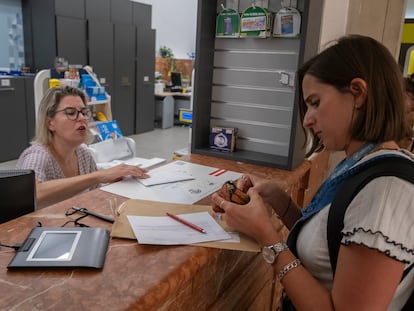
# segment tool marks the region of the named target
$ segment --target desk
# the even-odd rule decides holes
[[[175,118],[178,116],[178,110],[181,108],[191,109],[190,108],[191,93],[162,92],[163,93],[155,93],[155,121],[159,123],[159,126],[163,129],[173,127]]]
[[[0,310],[95,310],[198,310],[274,310],[276,301],[281,289],[280,284],[275,282],[273,270],[265,263],[260,254],[190,246],[162,246],[138,245],[136,241],[113,238],[110,243],[104,268],[100,271],[76,269],[68,270],[43,270],[7,271],[6,267],[15,251],[0,247]],[[105,215],[111,215],[108,203],[109,198],[116,197],[119,204],[127,199],[122,197],[96,189],[0,225],[0,235],[2,243],[11,244],[22,242],[37,220],[45,226],[61,226],[67,219],[64,215],[65,210],[74,205],[84,207]],[[291,191],[300,193],[312,165],[307,160],[293,172],[198,155],[188,155],[179,159],[190,162],[224,168],[245,173],[255,173],[267,178],[276,178]],[[87,216],[82,222],[93,226],[110,228],[111,224]],[[197,203],[208,204],[210,199],[206,198]]]

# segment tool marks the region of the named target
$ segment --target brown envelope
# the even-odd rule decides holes
[[[188,213],[206,211],[214,216],[214,213],[209,205],[197,205],[169,203],[134,199],[130,199],[121,204],[118,209],[117,216],[111,230],[111,236],[119,238],[136,239],[126,215],[153,216],[165,216],[167,211],[176,214]],[[208,242],[193,244],[192,245],[233,250],[260,252],[260,247],[253,239],[239,232],[240,238],[240,243],[220,242]],[[230,231],[229,229],[223,221],[216,220],[226,231]]]

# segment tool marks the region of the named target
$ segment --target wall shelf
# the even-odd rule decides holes
[[[298,114],[296,84],[296,71],[303,62],[318,51],[319,33],[323,2],[322,0],[298,0],[298,8],[302,16],[302,25],[300,35],[296,37],[282,38],[216,38],[216,17],[223,1],[206,1],[198,0],[198,11],[195,72],[193,88],[193,114],[191,152],[205,155],[291,170],[297,167],[305,159],[304,136]],[[238,127],[238,134],[235,151],[231,153],[219,152],[209,149],[210,127]],[[269,10],[274,13],[280,9],[280,1],[269,0]],[[241,13],[252,2],[240,0],[238,9]]]

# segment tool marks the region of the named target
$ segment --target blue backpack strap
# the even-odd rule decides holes
[[[414,184],[414,165],[412,161],[406,158],[399,156],[391,157],[383,157],[369,163],[360,171],[347,178],[338,191],[333,200],[329,212],[327,226],[327,234],[329,254],[333,275],[335,274],[337,259],[342,238],[342,230],[344,226],[344,216],[347,208],[351,201],[359,192],[362,188],[372,180],[378,177],[385,176],[394,176],[409,181]],[[409,271],[413,268],[414,263],[409,268],[405,270],[402,279],[407,275]],[[414,297],[414,291],[409,300]]]

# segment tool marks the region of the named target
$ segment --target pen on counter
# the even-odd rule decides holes
[[[166,212],[166,215],[179,222],[197,231],[202,233],[206,233],[206,230],[196,225],[185,220],[181,218],[176,215],[172,214],[168,212]]]
[[[92,211],[89,210],[85,208],[81,208],[76,206],[72,206],[72,210],[73,209],[77,211],[81,212],[85,214],[90,215],[102,220],[112,223],[114,223],[114,219],[110,217],[104,216],[106,215],[101,215]]]

